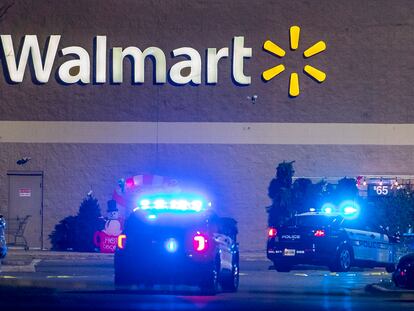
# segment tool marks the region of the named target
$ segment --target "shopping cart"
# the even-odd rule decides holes
[[[29,250],[28,244],[26,239],[24,235],[27,224],[31,215],[27,215],[24,217],[19,217],[8,219],[6,228],[8,237],[8,243],[7,241],[8,246],[23,246],[26,251]]]

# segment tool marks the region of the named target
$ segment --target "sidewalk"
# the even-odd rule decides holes
[[[25,251],[21,249],[9,249],[7,256],[2,261],[3,265],[17,265],[26,263],[30,263],[31,261],[36,259],[41,260],[93,260],[112,261],[114,256],[113,254],[97,253],[75,252],[49,251],[51,250],[33,250]],[[245,251],[240,253],[240,259],[244,261],[267,261],[265,251],[258,251]]]
[[[25,251],[22,249],[9,249],[7,256],[1,260],[0,268],[0,272],[36,272],[35,266],[43,261],[72,261],[89,263],[99,262],[106,265],[112,265],[114,256],[113,254],[98,253],[72,252],[67,252],[44,250],[33,250]],[[240,254],[240,261],[260,262],[267,261],[264,251],[245,251]]]
[[[93,253],[69,252],[62,252],[43,250],[33,250],[25,251],[21,249],[9,249],[7,256],[1,260],[0,268],[0,272],[36,272],[35,266],[44,260],[52,261],[56,260],[77,261],[75,262],[84,261],[84,262],[91,261],[98,261],[110,265],[113,263],[113,254]]]
[[[89,260],[87,259],[96,260],[100,260],[98,259],[107,260],[113,260],[113,254],[96,253],[76,252],[64,252],[60,251],[40,250],[33,250],[25,251],[21,249],[9,249],[7,256],[2,260],[5,265],[9,262],[24,261],[30,261],[34,259],[47,260],[68,260],[72,259],[81,260]]]

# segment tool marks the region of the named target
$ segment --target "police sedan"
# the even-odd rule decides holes
[[[398,260],[398,241],[388,235],[385,231],[375,230],[360,219],[348,219],[339,214],[319,212],[309,212],[296,215],[280,227],[269,228],[267,246],[267,258],[273,262],[275,270],[282,272],[289,272],[293,266],[302,264],[328,266],[331,271],[339,272],[348,271],[352,266],[367,267],[385,267],[388,272],[392,272]]]
[[[139,205],[129,217],[126,222],[123,234],[119,236],[117,249],[115,255],[115,285],[119,287],[135,285],[140,286],[150,286],[158,284],[171,284],[197,286],[204,292],[214,294],[220,289],[227,291],[236,291],[239,284],[239,257],[238,244],[236,240],[237,232],[236,221],[231,218],[219,217],[208,208],[208,203],[198,198],[180,195],[158,196],[141,199]]]

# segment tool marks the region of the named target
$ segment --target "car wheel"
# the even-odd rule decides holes
[[[229,292],[236,292],[239,286],[239,266],[238,264],[234,264],[230,275],[225,277],[221,283],[221,286],[224,291]]]
[[[392,279],[396,286],[402,288],[406,288],[407,286],[407,276],[405,270],[403,273],[403,268],[398,268],[393,274]]]
[[[219,267],[218,263],[215,263],[211,269],[211,270],[207,272],[205,277],[202,281],[200,288],[203,294],[210,295],[214,295],[218,292],[219,282]]]
[[[333,272],[345,272],[349,271],[351,266],[352,260],[352,256],[351,252],[349,248],[345,246],[346,247],[341,247],[338,251],[336,255],[334,263],[330,266],[330,270]]]

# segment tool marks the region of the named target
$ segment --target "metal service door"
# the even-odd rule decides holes
[[[42,207],[43,195],[42,191],[43,187],[43,173],[18,173],[8,173],[9,179],[9,199],[7,221],[13,222],[17,217],[22,221],[26,216],[30,215],[27,222],[24,232],[24,237],[27,241],[27,246],[31,249],[38,249],[42,248]],[[8,242],[14,242],[14,232],[10,231],[13,229],[10,225],[10,230],[8,233]],[[23,246],[24,242],[23,238],[18,238],[16,245]],[[15,231],[15,223],[14,225],[13,231]]]

